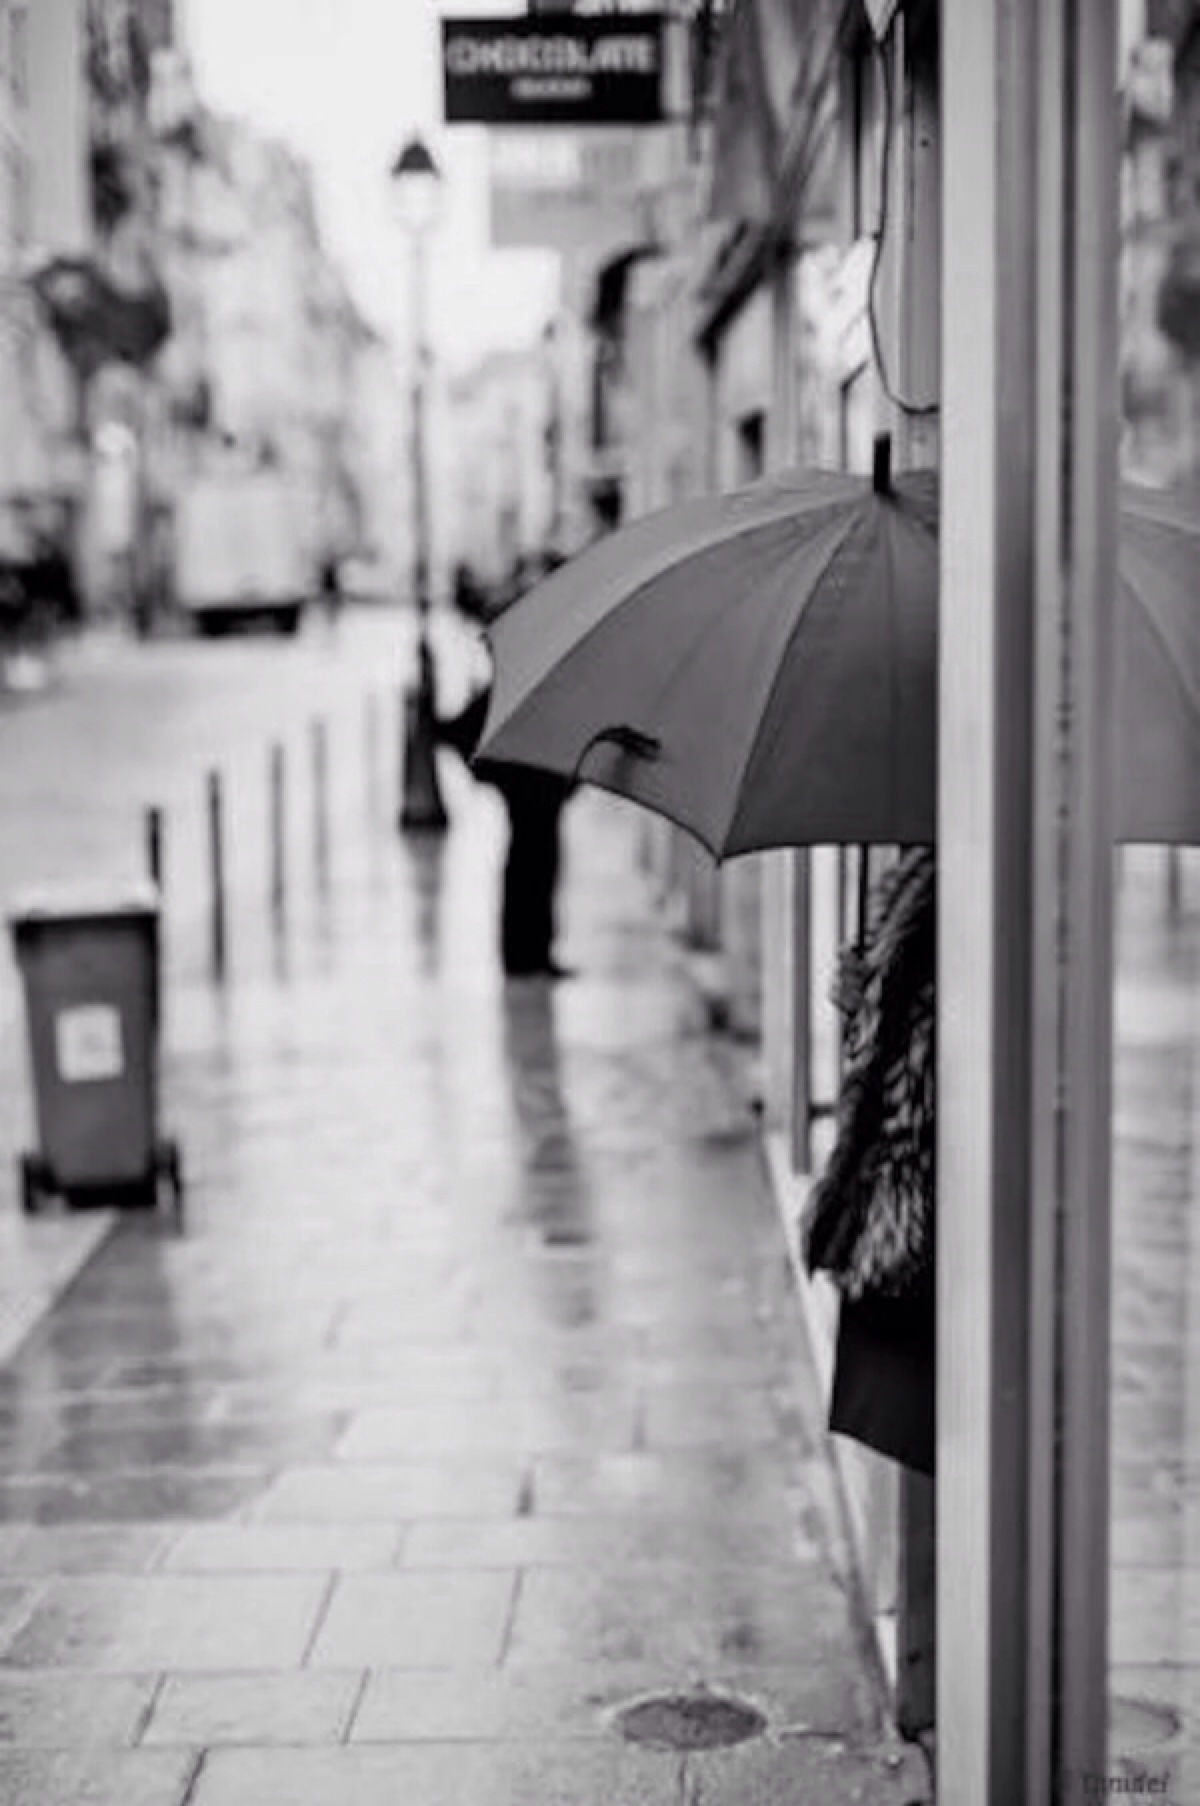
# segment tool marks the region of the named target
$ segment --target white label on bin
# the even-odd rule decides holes
[[[119,1077],[125,1068],[121,1020],[118,1009],[106,1004],[90,1004],[59,1011],[55,1023],[57,1065],[60,1079],[68,1083],[109,1080]]]

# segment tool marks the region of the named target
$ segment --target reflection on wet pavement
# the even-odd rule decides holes
[[[829,1481],[775,1219],[744,1117],[709,1060],[697,1002],[648,919],[625,814],[589,797],[573,817],[567,944],[583,975],[569,984],[502,984],[493,957],[501,824],[486,798],[451,780],[452,831],[438,848],[358,846],[348,826],[333,846],[328,896],[298,895],[289,913],[286,978],[266,937],[222,1000],[195,983],[172,992],[169,1096],[193,1181],[185,1237],[128,1217],[0,1377],[0,1739],[0,1796],[7,1801],[209,1806],[575,1802],[898,1802],[921,1798],[921,1772],[880,1745],[880,1715],[831,1536]],[[735,1750],[686,1753],[626,1747],[609,1722],[613,1708],[643,1693],[705,1684],[754,1699],[769,1735]]]
[[[1200,1229],[1195,1216],[1200,1187],[1200,931],[1195,915],[1165,913],[1161,850],[1126,849],[1120,898],[1114,1120],[1114,1211],[1112,1359],[1111,1752],[1119,1773],[1146,1764],[1167,1772],[1180,1799],[1192,1798],[1200,1786],[1200,1336]]]

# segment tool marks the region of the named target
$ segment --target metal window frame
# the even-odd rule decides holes
[[[1114,0],[946,0],[943,9],[943,416],[939,1166],[939,1783],[946,1797],[976,1806],[1051,1806],[1067,1773],[1104,1773],[1107,1670],[1109,1187],[1112,974],[1111,643],[1116,427],[1116,81]]]

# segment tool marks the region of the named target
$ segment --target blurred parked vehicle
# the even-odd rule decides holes
[[[292,480],[278,469],[203,475],[190,481],[177,500],[175,529],[175,593],[179,605],[202,634],[217,634],[239,624],[266,622],[282,633],[294,635],[318,586],[318,575],[309,545],[306,512]]]
[[[342,595],[345,600],[354,602],[391,603],[397,600],[396,580],[382,559],[369,553],[347,556],[339,562],[339,575]]]

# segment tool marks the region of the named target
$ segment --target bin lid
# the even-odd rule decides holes
[[[23,891],[13,898],[9,910],[9,920],[13,930],[49,922],[90,921],[117,917],[144,918],[158,916],[160,898],[159,888],[147,879],[117,879],[110,881],[95,879],[41,884]]]

